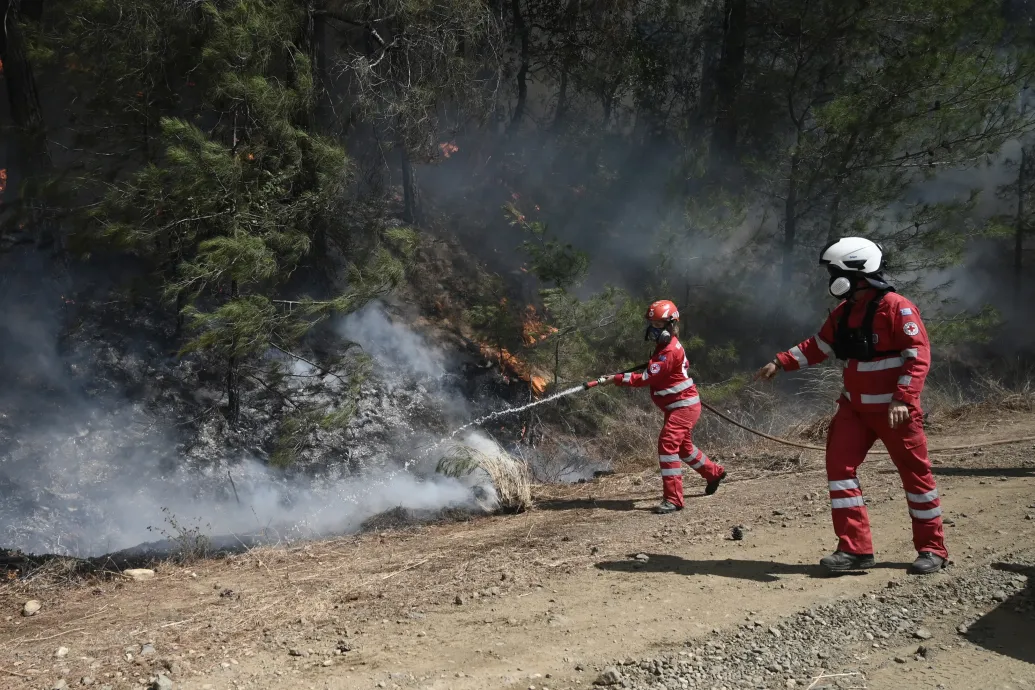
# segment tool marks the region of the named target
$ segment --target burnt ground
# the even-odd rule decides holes
[[[743,449],[727,462],[731,480],[713,497],[703,497],[699,482],[687,481],[688,509],[669,517],[649,513],[659,493],[655,468],[600,478],[592,483],[540,489],[536,508],[524,514],[419,526],[382,525],[380,531],[284,547],[268,546],[191,564],[159,563],[154,579],[134,582],[109,571],[83,577],[59,560],[0,587],[0,670],[5,688],[53,688],[61,682],[120,688],[146,687],[161,672],[179,688],[564,688],[587,687],[609,668],[617,685],[632,688],[827,686],[879,688],[1035,688],[1031,573],[1035,556],[1035,451],[1030,443],[935,456],[953,564],[945,573],[926,579],[906,575],[905,566],[914,557],[902,489],[887,458],[872,457],[861,470],[881,565],[866,574],[832,578],[821,574],[815,562],[834,547],[820,456],[808,453],[781,458],[780,449]],[[933,447],[1034,434],[1035,415],[1015,412],[988,412],[965,418],[931,438]],[[43,609],[32,618],[19,615],[26,600],[39,599]],[[927,628],[926,655],[917,654],[916,627]],[[743,541],[728,538],[736,525],[744,526]]]

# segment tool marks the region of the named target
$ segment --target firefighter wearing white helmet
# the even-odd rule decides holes
[[[821,250],[819,263],[828,267],[830,294],[841,300],[817,334],[777,356],[774,361],[761,368],[755,378],[771,379],[780,370],[791,371],[815,365],[833,356],[844,362],[843,377],[844,390],[828,432],[826,463],[834,529],[839,539],[837,550],[819,562],[829,570],[835,572],[865,569],[875,565],[870,526],[857,471],[876,439],[884,443],[901,477],[912,522],[913,542],[918,554],[910,570],[921,575],[942,569],[948,558],[944,537],[939,497],[927,452],[920,398],[930,363],[930,344],[918,308],[885,281],[883,249],[866,238],[850,237],[831,242]]]

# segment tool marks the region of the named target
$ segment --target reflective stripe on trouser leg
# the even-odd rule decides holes
[[[858,554],[873,554],[873,548],[868,516],[860,484],[856,473],[877,435],[847,401],[842,401],[829,429],[826,447],[826,463],[832,520],[835,532],[839,539],[838,550]]]
[[[701,449],[692,444],[692,441],[689,446],[689,453],[683,455],[683,460],[703,478],[707,481],[712,481],[718,478],[723,473],[724,469],[708,458]],[[686,453],[686,446],[684,445],[683,453]]]
[[[674,419],[670,416],[666,416],[665,422],[661,430],[658,441],[658,450],[663,499],[677,506],[683,506],[683,488],[682,465],[679,452],[680,446],[689,431],[688,425],[680,424],[678,419]]]
[[[927,445],[919,413],[915,411],[907,426],[894,429],[887,427],[887,414],[874,415],[874,424],[881,425],[881,436],[892,460],[898,469],[906,496],[908,511],[911,519],[914,547],[917,552],[927,551],[944,558],[948,557],[944,535],[940,497],[927,453]]]

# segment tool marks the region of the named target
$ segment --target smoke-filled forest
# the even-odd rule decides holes
[[[818,251],[838,236],[867,236],[886,248],[887,280],[921,307],[935,355],[923,405],[935,422],[940,411],[992,399],[1030,406],[1035,286],[1035,109],[1029,96],[1035,71],[1034,6],[1023,0],[74,0],[2,0],[0,197],[0,546],[91,556],[158,539],[289,525],[301,534],[352,530],[396,506],[415,512],[486,505],[499,478],[470,472],[473,455],[507,457],[537,482],[571,482],[638,461],[653,467],[658,418],[645,397],[614,390],[585,392],[449,436],[477,416],[532,402],[647,360],[643,313],[653,299],[673,299],[682,312],[681,332],[702,396],[765,431],[799,436],[827,417],[840,385],[835,367],[783,380],[778,406],[749,373],[814,332],[833,305]],[[700,443],[744,441],[742,432],[709,417],[701,422]]]

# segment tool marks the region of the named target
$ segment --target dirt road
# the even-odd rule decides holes
[[[550,689],[588,687],[608,665],[683,653],[688,658],[711,639],[750,642],[749,632],[777,626],[767,650],[781,646],[780,624],[808,610],[890,592],[916,602],[911,612],[930,633],[928,659],[913,658],[917,645],[904,628],[885,639],[852,635],[820,657],[832,675],[850,666],[850,674],[816,682],[871,688],[1035,688],[1035,586],[1025,565],[999,577],[1008,592],[982,593],[991,565],[1035,563],[1035,451],[1030,444],[935,458],[953,566],[933,579],[908,576],[904,569],[913,556],[904,495],[888,459],[872,457],[862,471],[880,565],[865,575],[825,577],[815,563],[834,547],[820,457],[806,457],[794,471],[726,483],[717,495],[704,498],[697,483],[689,482],[687,509],[672,516],[653,516],[657,479],[651,471],[575,487],[529,513],[348,538],[284,549],[264,549],[221,561],[160,567],[154,579],[140,582],[102,580],[68,586],[55,571],[30,582],[8,583],[0,593],[0,686],[7,688],[53,688],[57,684],[120,688],[147,686],[162,672],[179,688],[301,688]],[[969,421],[931,442],[941,445],[1035,434],[1035,416],[1006,413]],[[816,676],[777,663],[776,671],[746,687],[808,687]],[[750,457],[728,462],[732,480],[749,473]],[[40,599],[43,609],[30,619],[18,614],[27,598]],[[732,541],[728,533],[738,523],[746,528],[743,541]],[[967,582],[973,597],[953,593],[956,582]],[[626,687],[651,687],[624,673]],[[928,611],[922,602],[939,598]]]

